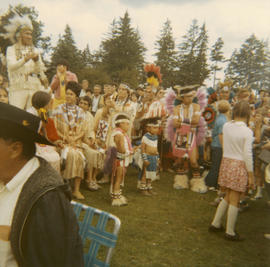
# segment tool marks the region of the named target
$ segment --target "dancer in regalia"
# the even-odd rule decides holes
[[[110,191],[112,200],[112,206],[120,206],[127,205],[127,200],[122,194],[121,184],[123,186],[124,178],[126,173],[126,169],[129,165],[130,161],[130,156],[132,153],[132,147],[130,139],[128,135],[130,120],[128,114],[122,112],[115,115],[112,122],[114,128],[111,135],[110,147],[105,161],[105,165],[104,172],[108,172],[108,169],[112,169],[111,183],[111,187]]]
[[[152,190],[152,181],[157,179],[156,178],[157,171],[159,164],[158,141],[158,135],[160,127],[160,123],[159,118],[149,118],[142,121],[142,124],[145,125],[146,131],[142,139],[141,146],[141,151],[142,155],[143,163],[142,175],[139,189],[141,190],[144,195],[150,195],[154,194]]]
[[[4,43],[8,40],[12,45],[7,47],[6,54],[6,61],[9,79],[9,101],[11,105],[14,105],[22,109],[30,108],[32,95],[37,91],[48,88],[48,81],[45,74],[45,67],[42,60],[40,51],[34,47],[32,38],[33,30],[33,26],[29,17],[25,16],[21,16],[15,12],[12,11],[14,15],[10,18],[8,22],[4,27],[4,32],[0,34],[4,39],[3,42],[0,38],[0,42]],[[1,20],[3,26],[3,17]]]
[[[198,151],[197,146],[201,144],[204,138],[206,130],[204,118],[200,115],[207,103],[206,98],[206,93],[203,88],[198,90],[197,95],[199,104],[193,103],[193,100],[197,92],[195,92],[199,85],[190,85],[192,86],[179,87],[179,99],[182,103],[172,108],[166,107],[172,115],[167,124],[167,131],[166,136],[168,140],[172,142],[173,155],[177,158],[176,163],[178,165],[177,174],[175,177],[174,188],[179,189],[184,189],[189,187],[189,181],[188,176],[189,168],[190,166],[192,178],[190,181],[190,186],[192,191],[201,193],[205,193],[207,189],[205,185],[204,180],[201,176],[198,161]],[[174,100],[169,93],[168,97]]]

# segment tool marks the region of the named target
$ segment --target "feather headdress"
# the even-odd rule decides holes
[[[223,83],[221,81],[218,85],[218,90],[223,90],[227,91],[231,89],[233,84],[233,81],[229,79],[225,79]]]
[[[160,67],[155,65],[156,64],[149,64],[145,65],[144,69],[148,78],[147,77],[147,82],[148,84],[153,86],[158,87],[159,85],[162,81],[162,76],[160,72]]]
[[[8,24],[4,26],[3,27],[5,31],[5,33],[1,33],[0,36],[1,36],[5,39],[9,39],[12,43],[15,43],[16,41],[16,37],[17,33],[19,33],[21,29],[27,28],[28,29],[33,30],[33,26],[31,20],[28,16],[24,15],[25,16],[20,16],[17,12],[13,11],[14,12],[14,16],[11,18],[9,20]],[[2,21],[1,19],[1,23],[2,25]]]

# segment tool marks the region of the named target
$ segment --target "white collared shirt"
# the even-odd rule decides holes
[[[99,95],[100,96],[95,97],[97,96],[93,96],[92,103],[92,112],[96,112],[98,108],[98,106],[99,100],[101,96]]]
[[[28,161],[18,173],[5,185],[2,183],[0,183],[0,225],[11,226],[13,216],[17,201],[21,192],[23,186],[31,175],[33,174],[36,169],[40,166],[39,161],[36,157],[34,157]],[[6,241],[0,240],[0,267],[16,267],[18,266],[13,255],[11,250],[10,241]]]

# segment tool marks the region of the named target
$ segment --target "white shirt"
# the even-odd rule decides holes
[[[42,86],[40,80],[37,76],[39,74],[43,80],[46,77],[44,73],[45,67],[42,61],[39,50],[34,47],[32,51],[39,54],[39,58],[37,62],[30,60],[28,62],[24,62],[24,56],[30,52],[28,46],[24,46],[20,47],[23,57],[17,60],[16,53],[16,44],[7,48],[7,56],[6,54],[7,62],[7,66],[9,77],[10,87],[9,85],[10,92],[14,91],[25,90],[41,90]],[[33,73],[35,75],[29,75]]]
[[[12,179],[12,180],[5,185],[2,183],[0,183],[0,226],[11,226],[13,216],[17,201],[21,192],[23,186],[29,178],[40,165],[38,159],[34,157],[26,163],[23,167]],[[0,240],[0,267],[16,267],[18,266],[13,255],[11,250],[10,241],[6,241]]]
[[[96,112],[98,108],[99,98],[100,100],[100,94],[98,97],[94,96],[93,95],[92,104],[92,112]]]
[[[83,88],[80,93],[79,97],[83,97],[86,96],[86,92]]]
[[[223,157],[240,160],[245,161],[246,167],[249,172],[253,171],[252,145],[254,139],[252,130],[248,128],[244,122],[239,122],[231,121],[224,124],[223,129]]]

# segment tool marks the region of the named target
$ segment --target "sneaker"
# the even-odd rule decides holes
[[[211,224],[209,228],[208,227],[208,232],[214,233],[223,232],[225,231],[225,228],[222,226],[218,227],[220,228],[214,226],[214,225]]]
[[[242,241],[245,239],[243,237],[239,237],[241,236],[237,233],[234,234],[236,235],[232,235],[225,233],[225,234],[224,238],[229,241]]]
[[[94,182],[90,182],[87,187],[88,189],[88,190],[92,191],[96,191],[100,189],[101,188],[98,184]]]
[[[99,184],[105,184],[110,182],[108,178],[103,178],[105,177],[102,178],[96,182]]]

